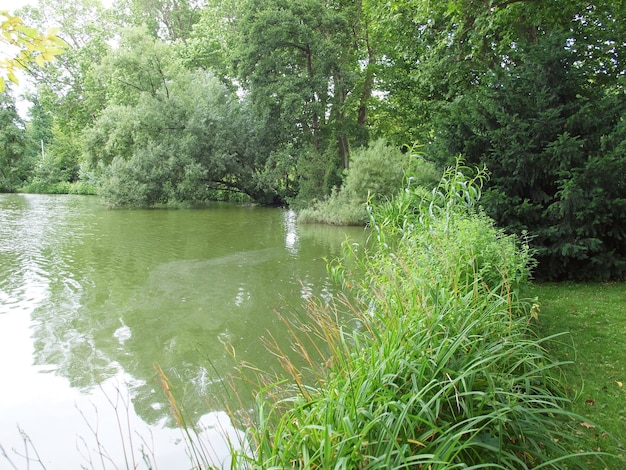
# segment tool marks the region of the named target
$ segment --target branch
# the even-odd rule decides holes
[[[122,84],[126,85],[135,89],[142,92],[145,91],[147,91],[138,86],[126,81],[119,78],[115,77],[115,80]]]
[[[501,8],[505,8],[513,4],[518,3],[536,3],[541,1],[543,0],[506,0],[501,3],[494,4],[494,8],[498,9]]]

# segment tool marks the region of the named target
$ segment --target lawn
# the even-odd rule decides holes
[[[626,283],[586,284],[565,283],[561,284],[539,284],[534,286],[534,295],[538,296],[541,305],[540,322],[540,333],[544,336],[567,332],[549,345],[550,352],[560,359],[573,362],[564,369],[568,389],[574,402],[574,411],[588,418],[588,422],[578,430],[596,449],[616,454],[617,458],[609,459],[606,469],[626,469]]]

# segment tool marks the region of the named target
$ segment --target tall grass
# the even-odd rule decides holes
[[[248,430],[246,438],[250,446],[246,452],[236,452],[233,465],[242,468],[330,468],[334,469],[379,468],[453,469],[458,468],[585,468],[581,454],[593,454],[581,447],[573,430],[580,418],[569,411],[557,362],[551,359],[544,348],[545,341],[534,334],[534,320],[538,314],[535,302],[525,297],[533,261],[526,244],[501,232],[476,208],[485,171],[480,169],[471,177],[460,163],[446,172],[440,184],[431,194],[410,186],[399,198],[374,210],[371,216],[374,238],[374,250],[360,254],[362,272],[357,277],[337,264],[332,272],[346,287],[351,286],[353,300],[310,303],[310,321],[297,326],[287,321],[287,330],[293,333],[293,348],[302,357],[296,362],[278,349],[289,379],[261,382],[255,410],[242,425]]]

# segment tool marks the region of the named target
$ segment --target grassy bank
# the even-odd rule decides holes
[[[573,362],[564,368],[567,392],[572,398],[574,411],[588,417],[590,425],[581,426],[578,431],[593,448],[619,455],[606,468],[626,468],[626,282],[605,284],[596,283],[580,284],[542,284],[534,286],[533,293],[541,299],[540,331],[541,335],[551,335],[563,332],[567,334],[550,343],[550,352],[560,359]],[[600,464],[592,468],[604,469]]]
[[[309,320],[293,337],[293,348],[302,354],[297,366],[286,358],[283,364],[289,380],[269,379],[260,382],[256,411],[240,424],[248,430],[249,451],[234,456],[242,468],[409,468],[422,469],[487,468],[583,468],[596,457],[579,432],[588,420],[571,412],[566,379],[547,347],[551,344],[537,335],[538,308],[530,296],[528,277],[532,263],[527,246],[497,229],[476,207],[484,172],[466,177],[467,168],[457,167],[447,172],[437,190],[428,194],[418,188],[410,188],[394,201],[380,206],[372,215],[373,250],[355,257],[361,261],[358,276],[336,264],[333,273],[359,300],[328,305],[323,302],[309,304]]]

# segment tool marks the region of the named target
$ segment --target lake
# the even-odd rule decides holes
[[[157,210],[111,210],[102,205],[97,197],[0,194],[0,363],[2,374],[0,395],[0,468],[28,468],[38,468],[37,459],[49,470],[73,468],[147,468],[144,459],[161,469],[190,468],[185,443],[174,419],[157,370],[161,367],[189,419],[199,423],[216,462],[229,460],[223,433],[236,433],[224,409],[240,406],[223,379],[234,373],[238,361],[246,361],[267,371],[276,367],[276,360],[263,346],[262,337],[274,336],[288,351],[289,338],[277,313],[289,318],[303,314],[306,301],[313,297],[328,299],[337,291],[326,271],[326,260],[339,256],[345,238],[362,243],[366,237],[363,228],[297,225],[294,211],[218,204],[203,209]]]

